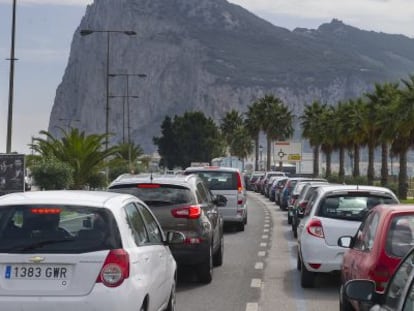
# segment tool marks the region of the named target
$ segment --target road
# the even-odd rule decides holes
[[[224,262],[222,266],[215,268],[212,282],[207,285],[197,283],[194,272],[188,269],[179,271],[179,280],[177,288],[177,311],[306,311],[339,310],[338,297],[339,277],[331,275],[318,277],[315,289],[302,289],[299,280],[299,273],[296,269],[296,241],[292,235],[286,219],[286,212],[281,211],[278,207],[263,196],[253,192],[248,193],[248,224],[243,232],[237,232],[228,227],[225,231],[225,243]]]

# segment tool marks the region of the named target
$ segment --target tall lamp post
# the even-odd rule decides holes
[[[260,158],[260,166],[259,164],[260,169],[261,171],[263,167],[262,158],[263,150],[263,146],[261,145],[259,146]]]
[[[110,43],[110,37],[111,33],[122,33],[129,36],[136,35],[136,31],[126,30],[99,30],[83,29],[79,31],[82,36],[86,36],[96,32],[105,33],[107,34],[107,42],[106,65],[106,102],[105,129],[106,138],[105,143],[105,148],[107,151],[108,147],[109,125],[109,69],[109,65]]]
[[[8,113],[7,128],[6,149],[6,153],[10,153],[11,151],[12,124],[13,108],[14,81],[14,63],[16,59],[14,54],[15,48],[15,31],[16,9],[16,0],[13,0],[12,26],[11,40],[11,44],[10,57],[8,60],[10,60],[10,65],[9,88],[9,96]]]
[[[122,76],[126,77],[126,96],[123,98],[126,98],[126,103],[128,116],[127,121],[127,142],[130,143],[131,143],[130,138],[130,119],[129,115],[130,111],[129,101],[129,97],[138,98],[138,96],[129,96],[129,77],[134,76],[141,78],[146,78],[147,76],[146,74],[142,73],[137,74],[121,73],[118,73],[114,74],[109,74],[110,77]]]
[[[123,98],[122,113],[122,117],[123,127],[122,131],[123,135],[123,143],[126,143],[124,142],[130,143],[129,130],[130,123],[128,98],[139,98],[138,96],[130,95],[111,95],[108,97],[113,98]],[[127,113],[127,140],[125,140],[125,113]],[[125,109],[125,99],[127,102],[127,109]]]

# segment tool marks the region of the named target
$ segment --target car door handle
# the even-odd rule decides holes
[[[148,262],[150,258],[149,256],[144,256],[143,259],[145,262]]]

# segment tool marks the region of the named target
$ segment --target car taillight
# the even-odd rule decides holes
[[[198,205],[190,205],[192,206],[188,206],[172,209],[171,212],[172,216],[176,218],[180,218],[195,219],[199,218],[201,215],[201,207]]]
[[[306,229],[309,234],[316,237],[320,238],[324,238],[324,234],[321,221],[318,219],[311,219],[307,225]]]
[[[122,284],[125,279],[129,277],[129,254],[125,250],[121,249],[112,249],[108,254],[103,265],[96,281],[98,283],[102,283],[108,287],[116,287]]]
[[[243,191],[243,187],[242,183],[241,176],[240,174],[237,174],[237,188],[239,193]]]

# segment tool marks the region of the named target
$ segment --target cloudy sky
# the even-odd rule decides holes
[[[92,3],[92,0],[17,0],[16,40],[15,55],[18,59],[15,63],[12,145],[12,151],[29,153],[28,145],[32,136],[38,136],[39,130],[47,130],[51,108],[54,100],[56,89],[61,81],[67,63],[72,36],[85,12],[86,5]],[[334,18],[340,19],[345,23],[362,29],[388,33],[403,34],[414,39],[414,0],[229,0],[241,6],[276,25],[292,30],[297,27],[316,28],[323,23],[329,22]],[[6,152],[6,138],[9,89],[9,75],[10,61],[5,60],[10,57],[12,0],[0,0],[0,153]]]

